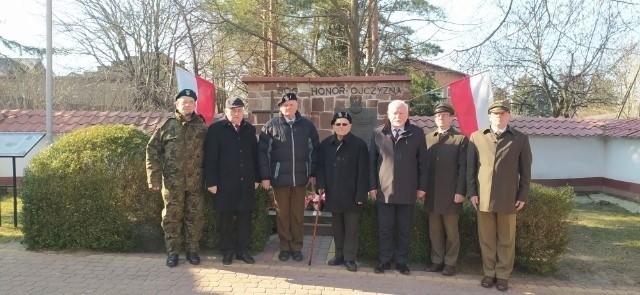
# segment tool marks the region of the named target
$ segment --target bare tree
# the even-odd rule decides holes
[[[127,92],[135,109],[166,109],[170,104],[174,86],[173,76],[175,61],[185,56],[190,57],[190,61],[196,74],[198,69],[196,31],[192,28],[189,17],[194,5],[194,1],[152,0],[145,1],[127,0],[69,0],[73,10],[67,14],[57,16],[64,33],[78,45],[81,53],[93,56],[100,66],[99,71],[106,71],[109,76],[131,83],[131,88],[120,89]]]
[[[636,3],[617,1],[565,1],[527,0],[511,2],[503,8],[504,18],[500,26],[483,41],[481,46],[468,48],[464,53],[467,63],[471,61],[481,67],[491,69],[498,81],[503,81],[503,86],[521,94],[528,91],[517,91],[516,86],[532,90],[537,95],[542,95],[550,109],[550,115],[554,117],[573,117],[580,108],[596,104],[619,104],[619,97],[612,97],[612,81],[616,79],[611,74],[620,59],[622,48],[628,40],[628,35],[634,33],[639,22]],[[527,80],[531,83],[523,85]]]

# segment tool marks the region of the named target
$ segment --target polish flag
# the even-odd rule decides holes
[[[207,125],[210,125],[213,121],[215,113],[215,87],[213,83],[199,76],[193,74],[177,66],[175,69],[178,91],[185,89],[190,89],[195,91],[198,98],[196,102],[196,113],[203,116]]]
[[[489,126],[489,122],[487,110],[489,106],[493,101],[493,95],[491,85],[491,80],[489,71],[466,77],[449,85],[449,92],[453,106],[454,106],[458,123],[462,133],[468,137],[475,131],[481,128],[485,128]]]

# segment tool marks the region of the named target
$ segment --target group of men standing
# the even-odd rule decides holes
[[[214,209],[220,212],[220,243],[224,265],[231,264],[234,257],[247,263],[255,263],[249,252],[254,193],[260,183],[264,188],[273,190],[279,245],[279,260],[302,261],[304,202],[307,188],[326,196],[325,211],[331,212],[336,256],[328,261],[328,265],[344,265],[348,271],[357,271],[357,257],[360,207],[368,197],[376,201],[379,232],[379,260],[373,271],[378,274],[390,269],[392,260],[400,274],[411,274],[407,264],[410,251],[411,227],[416,199],[423,200],[428,214],[432,262],[425,270],[450,276],[455,274],[460,245],[458,222],[466,196],[478,211],[478,227],[484,274],[481,285],[489,289],[495,284],[498,290],[506,291],[514,260],[516,212],[523,208],[528,198],[532,157],[527,136],[510,126],[510,105],[508,101],[496,101],[487,108],[491,125],[475,132],[468,138],[452,127],[455,110],[449,103],[439,103],[434,110],[437,130],[425,135],[421,128],[409,123],[409,105],[398,99],[389,103],[385,125],[375,128],[369,145],[351,132],[353,118],[346,112],[336,112],[331,122],[334,133],[321,142],[314,124],[299,113],[296,94],[285,94],[279,103],[280,114],[265,124],[257,140],[255,127],[243,119],[246,105],[240,98],[227,99],[225,107],[225,118],[207,127],[199,116],[193,113],[197,97],[192,90],[186,89],[177,94],[175,116],[160,124],[147,145],[147,168],[150,189],[162,190],[164,205],[162,220],[168,254],[166,264],[171,267],[177,265],[183,225],[185,230],[186,258],[192,264],[199,264],[198,248],[203,222],[204,187],[214,196]]]

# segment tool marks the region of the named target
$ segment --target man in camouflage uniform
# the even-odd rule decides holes
[[[182,237],[181,229],[185,226],[186,256],[189,263],[196,265],[200,263],[200,258],[197,253],[204,223],[203,211],[204,207],[204,192],[203,169],[204,143],[207,127],[202,117],[194,113],[195,109],[196,93],[189,89],[184,89],[177,94],[175,104],[176,110],[174,116],[159,124],[148,143],[146,151],[146,162],[149,187],[153,190],[160,190],[161,186],[164,205],[162,216],[162,225],[165,235],[165,243],[168,255],[165,265],[172,267],[177,266]]]

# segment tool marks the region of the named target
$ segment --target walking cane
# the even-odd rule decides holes
[[[315,212],[314,210],[315,219],[314,226],[313,230],[312,243],[310,250],[309,257],[308,265],[310,266],[312,260],[314,248],[315,248],[316,236],[317,227],[320,214],[320,196],[315,193],[315,189],[311,188],[314,194],[314,206]]]

